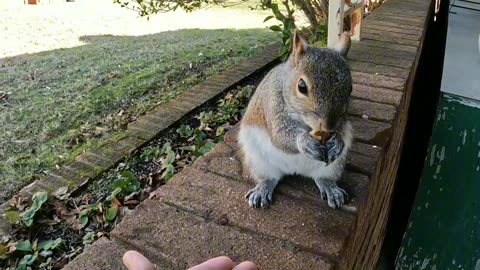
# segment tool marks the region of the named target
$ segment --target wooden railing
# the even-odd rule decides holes
[[[344,19],[349,16],[351,25],[350,29],[351,35],[353,40],[360,40],[361,36],[361,28],[363,16],[364,6],[364,1],[360,0],[356,3],[352,3],[351,0],[330,0],[329,3],[328,26],[328,34],[327,45],[330,47],[334,46],[337,42],[339,38],[340,34],[344,32]]]

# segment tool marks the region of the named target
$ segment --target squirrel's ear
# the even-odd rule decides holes
[[[305,53],[307,45],[306,41],[304,39],[297,30],[294,33],[293,37],[292,48],[292,54],[293,60],[294,65],[296,65],[303,54]]]
[[[335,45],[334,50],[341,54],[344,57],[346,57],[351,45],[351,41],[350,34],[349,32],[344,32],[341,36],[337,44]]]

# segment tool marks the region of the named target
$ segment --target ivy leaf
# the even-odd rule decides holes
[[[123,175],[128,181],[127,180],[126,192],[132,192],[136,191],[140,189],[140,183],[137,179],[135,175],[130,171],[126,171],[122,173],[122,177]]]
[[[27,252],[32,252],[32,246],[29,240],[25,240],[23,241],[19,241],[15,246],[15,250]]]
[[[109,207],[111,208],[107,208],[106,211],[105,215],[105,219],[110,222],[114,220],[115,220],[116,217],[118,212],[118,208],[116,207]]]
[[[7,220],[11,223],[17,223],[20,219],[20,213],[17,211],[8,211],[4,213]]]
[[[52,250],[56,248],[62,243],[62,239],[60,238],[55,239],[57,240],[50,240],[44,241],[38,244],[38,250]]]
[[[120,188],[116,188],[105,200],[106,204],[108,201],[108,203],[112,203],[110,202],[123,190]]]
[[[210,151],[214,148],[216,144],[210,141],[208,141],[205,145],[201,147],[198,151],[199,156],[201,156]]]
[[[170,164],[166,166],[165,170],[161,176],[161,178],[166,180],[167,182],[172,176],[173,178],[174,172],[174,166]]]
[[[38,250],[48,250],[53,246],[54,240],[48,240],[46,241],[40,242],[38,245]]]
[[[35,261],[37,259],[38,255],[35,253],[34,255],[28,254],[30,255],[25,255],[20,261],[17,266],[16,270],[26,270],[28,265],[29,266],[32,265]]]
[[[172,149],[170,143],[166,142],[168,143],[166,143],[163,145],[161,151],[162,149],[162,153],[166,153],[171,151]]]
[[[90,210],[89,209],[86,209],[82,210],[79,214],[79,218],[83,226],[87,225],[87,224],[89,220],[89,219],[88,215]]]
[[[217,137],[222,135],[226,132],[225,131],[224,127],[218,127],[216,130],[216,135]]]
[[[170,165],[174,162],[175,158],[175,153],[172,151],[168,153],[166,157],[162,162],[162,168],[166,168],[166,166]]]
[[[48,197],[48,196],[47,192],[38,192],[33,195],[33,201],[32,205],[28,210],[24,212],[22,216],[22,220],[27,227],[30,227],[33,223],[35,214],[40,210],[43,204],[47,201]]]
[[[52,246],[52,249],[54,249],[58,247],[62,242],[62,239],[61,238],[57,238],[54,242]]]
[[[112,184],[112,188],[115,190],[119,188],[120,188],[120,191],[131,193],[136,191],[140,189],[140,183],[132,172],[127,170],[122,173],[123,178],[119,179],[116,179]]]
[[[193,145],[189,146],[184,146],[179,148],[180,150],[189,151],[193,151],[191,152],[195,151],[196,147]]]

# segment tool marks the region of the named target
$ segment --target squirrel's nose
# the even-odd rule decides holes
[[[328,117],[327,119],[323,119],[320,121],[321,129],[322,131],[329,132],[333,132],[336,130],[337,126],[338,123],[337,123],[336,119],[332,117]]]
[[[329,121],[324,119],[320,119],[319,121],[320,129],[321,131],[328,132],[332,132],[333,127]]]

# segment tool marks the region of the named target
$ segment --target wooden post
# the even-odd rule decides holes
[[[361,37],[361,29],[363,17],[364,7],[363,2],[361,6],[361,7],[355,9],[352,14],[351,21],[351,30],[352,40],[360,41]]]
[[[328,47],[333,47],[338,41],[339,37],[343,32],[343,23],[345,16],[351,16],[351,25],[350,30],[353,40],[357,40],[357,41],[361,39],[361,28],[363,16],[364,8],[364,2],[365,1],[361,0],[353,5],[350,0],[331,0],[329,3],[328,26],[328,36],[327,43]],[[346,3],[349,9],[345,10],[345,5]]]
[[[327,43],[328,47],[333,47],[338,42],[339,36],[343,31],[343,26],[344,10],[345,0],[333,0],[329,2],[328,25],[328,36]]]

